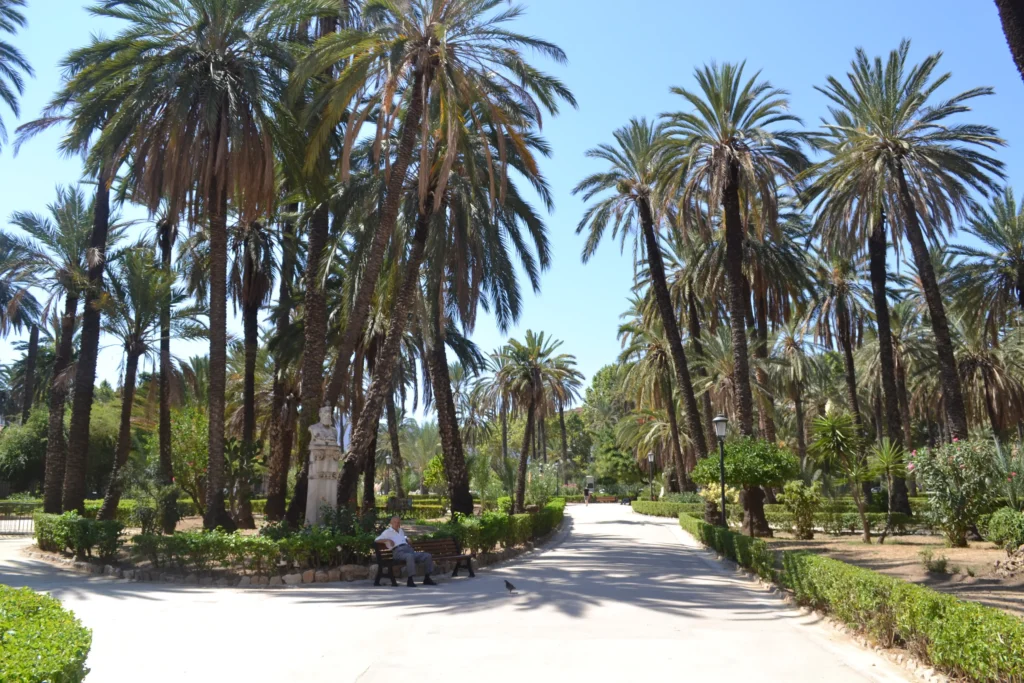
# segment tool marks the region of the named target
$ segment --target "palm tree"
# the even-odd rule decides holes
[[[668,287],[656,226],[661,220],[662,209],[668,198],[664,192],[665,158],[661,144],[664,128],[634,118],[630,125],[615,132],[617,146],[603,145],[587,152],[587,156],[608,163],[609,170],[594,174],[583,180],[574,190],[574,194],[582,193],[585,202],[608,193],[588,208],[578,226],[576,232],[589,231],[582,255],[585,264],[595,252],[608,226],[612,222],[612,238],[619,237],[623,246],[628,235],[639,226],[639,234],[633,235],[639,249],[641,242],[665,334],[671,351],[677,386],[683,398],[689,433],[699,459],[707,455],[707,447],[675,311]]]
[[[957,264],[948,283],[948,291],[954,291],[963,303],[962,308],[975,324],[988,326],[990,332],[1000,330],[1017,310],[1024,312],[1024,205],[1018,208],[1012,188],[1006,186],[993,199],[987,209],[976,211],[968,220],[964,230],[985,245],[981,248],[965,244],[950,245],[948,253],[966,259]]]
[[[693,107],[693,111],[665,114],[667,151],[681,181],[681,204],[686,222],[705,222],[704,212],[692,210],[701,202],[707,203],[707,215],[717,215],[720,206],[724,213],[727,279],[729,290],[729,313],[735,362],[737,411],[741,435],[753,435],[753,408],[745,321],[746,301],[743,270],[744,258],[744,224],[741,197],[756,208],[765,231],[774,233],[777,224],[779,183],[792,184],[808,162],[800,148],[807,138],[803,133],[777,129],[778,124],[801,124],[800,119],[788,113],[787,93],[760,79],[760,71],[744,82],[744,64],[727,64],[711,64],[695,71],[700,93],[677,87],[671,91],[682,97]]]
[[[458,125],[482,134],[487,126],[504,131],[515,120],[509,114],[525,106],[539,116],[540,107],[557,114],[559,100],[576,103],[566,86],[529,65],[521,52],[528,48],[564,64],[566,55],[552,43],[510,31],[504,26],[522,15],[523,9],[517,6],[495,13],[493,0],[410,0],[400,3],[367,3],[362,27],[321,38],[297,71],[293,80],[299,84],[340,64],[339,76],[329,82],[309,113],[318,120],[312,139],[323,143],[343,120],[347,125],[341,161],[341,181],[347,180],[351,151],[364,121],[375,111],[379,112],[374,148],[375,165],[384,165],[387,188],[346,327],[339,344],[338,361],[324,398],[333,405],[340,393],[349,360],[369,314],[371,302],[405,194],[406,174],[418,143],[421,151],[419,192],[421,199],[427,194],[428,140],[436,121],[448,127],[444,137],[454,139]],[[504,178],[493,175],[493,164],[488,162],[492,202],[497,203]],[[390,145],[395,124],[401,125],[394,157],[382,147]],[[310,146],[306,164],[312,163],[322,152],[324,144]],[[438,114],[427,106],[437,96],[446,102]],[[450,169],[457,150],[451,144],[443,163]],[[497,158],[504,162],[504,148]],[[435,195],[439,202],[444,192]]]
[[[524,510],[526,476],[531,447],[538,418],[542,418],[553,393],[565,390],[560,387],[578,386],[581,377],[575,367],[575,356],[555,353],[563,342],[546,337],[544,333],[537,334],[528,329],[523,342],[512,339],[499,351],[503,358],[501,367],[494,380],[503,387],[502,392],[512,399],[511,411],[525,415],[526,421],[523,444],[520,454],[514,501],[514,508],[518,513]]]
[[[776,354],[782,362],[777,371],[781,383],[794,405],[795,429],[798,456],[803,470],[807,461],[806,424],[804,401],[807,383],[817,371],[816,357],[807,353],[806,344],[800,322],[792,321],[778,332],[775,339]]]
[[[116,264],[110,270],[109,295],[104,301],[106,319],[104,331],[119,341],[125,354],[125,359],[120,422],[113,469],[98,519],[111,520],[115,518],[123,487],[122,470],[126,465],[131,445],[131,419],[134,403],[138,365],[141,358],[158,349],[160,336],[160,320],[166,298],[171,295],[173,306],[181,303],[185,296],[179,291],[174,291],[174,277],[165,271],[152,245],[139,243],[121,253]],[[204,334],[194,321],[198,310],[180,307],[172,318],[172,330],[177,338],[198,338]]]
[[[0,98],[12,111],[16,117],[21,113],[17,97],[24,93],[24,75],[33,76],[33,69],[18,49],[5,41],[0,41]],[[0,0],[0,33],[15,34],[18,28],[22,28],[27,24],[20,8],[25,7],[25,0]],[[7,130],[1,117],[0,120],[0,150],[7,141]]]
[[[245,458],[254,458],[256,447],[255,441],[256,419],[255,394],[255,377],[259,338],[259,312],[270,298],[275,263],[273,235],[261,221],[241,222],[232,229],[229,245],[232,266],[228,275],[232,300],[242,308],[245,359],[243,401],[243,422],[241,446]],[[239,491],[239,513],[236,521],[241,528],[255,528],[249,499],[248,482],[243,476],[242,481],[243,490]]]
[[[177,495],[172,485],[174,481],[173,466],[171,419],[171,387],[173,368],[170,347],[172,305],[171,292],[167,292],[160,316],[159,384],[158,469],[159,484],[167,491],[161,503],[160,517],[162,530],[166,534],[173,533],[178,518],[176,501]],[[177,222],[165,215],[156,224],[156,238],[161,254],[161,267],[167,277],[172,276],[172,250],[177,237]]]
[[[265,512],[267,521],[275,522],[284,518],[286,511],[287,477],[294,438],[294,426],[298,408],[294,399],[294,381],[288,382],[294,375],[294,364],[286,352],[288,348],[287,340],[292,336],[292,318],[294,278],[298,268],[298,248],[295,222],[290,214],[297,210],[297,204],[286,207],[286,215],[280,225],[280,241],[281,255],[278,270],[278,295],[273,314],[274,334],[271,351],[274,358],[274,377],[272,391],[267,497]]]
[[[676,415],[676,403],[672,378],[674,374],[669,346],[661,326],[644,314],[642,301],[634,299],[630,310],[623,314],[629,320],[620,326],[618,334],[623,346],[619,361],[629,368],[622,387],[635,396],[637,405],[657,411],[664,410],[668,418],[669,438],[668,459],[676,473],[676,486],[684,486],[687,470],[682,451],[680,431]]]
[[[1013,59],[1023,80],[1024,78],[1024,7],[1019,0],[995,0],[1005,37]]]
[[[272,108],[285,97],[285,75],[293,65],[288,39],[292,26],[328,10],[327,3],[308,0],[148,0],[137,2],[115,0],[90,9],[93,14],[127,22],[128,26],[112,39],[100,40],[80,51],[82,60],[97,67],[83,70],[74,79],[77,92],[96,84],[118,83],[118,88],[106,94],[106,102],[117,109],[96,144],[93,157],[130,155],[130,178],[135,195],[145,200],[152,212],[164,202],[170,215],[180,215],[188,205],[191,222],[205,221],[209,231],[210,372],[209,393],[209,464],[206,527],[234,528],[224,504],[224,403],[226,360],[226,309],[227,301],[228,203],[231,198],[242,222],[254,221],[267,214],[276,198]]]
[[[945,408],[954,436],[967,439],[967,418],[944,304],[929,254],[928,241],[936,241],[942,228],[953,230],[954,216],[964,220],[975,206],[970,190],[986,193],[1002,175],[1002,163],[985,152],[1005,144],[990,126],[949,122],[954,115],[968,112],[970,100],[993,93],[990,88],[974,88],[931,105],[935,93],[950,77],[949,73],[933,78],[942,53],[931,55],[918,65],[907,65],[910,43],[905,40],[884,64],[881,57],[871,61],[863,50],[858,50],[848,75],[849,87],[832,76],[820,91],[832,101],[832,123],[825,124],[832,136],[844,139],[816,180],[822,203],[835,207],[831,222],[838,224],[845,218],[852,231],[851,242],[861,243],[878,225],[880,208],[885,208],[894,245],[907,238],[921,282],[935,338]]]
[[[60,335],[50,380],[49,395],[49,417],[44,494],[44,510],[48,513],[60,513],[62,489],[65,475],[65,440],[64,429],[65,405],[70,379],[67,375],[73,351],[73,337],[76,326],[78,305],[88,280],[87,252],[92,229],[93,211],[80,187],[68,188],[57,187],[57,200],[48,206],[49,217],[27,212],[15,212],[10,221],[30,238],[20,242],[24,264],[50,292],[50,304],[55,304],[60,295],[64,297],[64,307],[60,325]],[[119,228],[108,234],[108,249],[119,237]]]

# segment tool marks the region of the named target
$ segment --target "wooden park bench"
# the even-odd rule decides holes
[[[413,549],[418,552],[430,553],[435,564],[454,560],[456,563],[451,577],[456,577],[461,568],[467,569],[470,577],[476,577],[472,565],[473,553],[463,553],[457,541],[453,539],[444,539],[419,540],[412,543]],[[374,549],[377,565],[377,570],[374,585],[379,586],[382,578],[390,578],[393,586],[397,586],[397,580],[395,574],[395,568],[404,566],[406,561],[393,559],[392,551],[382,542],[375,542]]]
[[[387,499],[386,510],[388,513],[395,514],[403,512],[411,512],[413,509],[413,500],[410,498],[403,498],[401,499],[392,497]]]

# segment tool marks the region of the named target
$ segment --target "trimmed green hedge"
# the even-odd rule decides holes
[[[75,512],[68,512],[61,515],[38,513],[34,516],[34,534],[37,545],[44,550],[55,552],[63,552],[68,549],[78,558],[92,557],[94,548],[100,560],[109,561],[114,559],[124,542],[123,531],[125,526],[119,521],[100,521],[80,516]]]
[[[374,535],[369,533],[343,535],[321,527],[310,527],[278,538],[266,536],[248,536],[220,531],[205,532],[178,532],[172,535],[138,535],[133,538],[133,552],[137,557],[146,558],[156,567],[170,566],[185,571],[206,572],[216,568],[238,568],[260,575],[268,574],[283,562],[290,569],[333,567],[365,560],[371,555]]]
[[[767,544],[681,514],[679,520],[681,527],[702,542],[767,579],[772,579],[793,592],[799,603],[833,615],[851,627],[868,634],[886,646],[899,645],[931,663],[934,667],[960,679],[987,683],[1024,681],[1024,621],[998,610],[826,557],[800,552],[781,552],[783,571],[775,572],[775,555]]]
[[[828,558],[804,553],[783,553],[782,584],[793,592],[800,603],[832,614],[849,626],[867,633],[886,646],[897,644],[926,659],[935,667],[955,677],[978,682],[1024,681],[1024,621],[998,610]]]
[[[681,513],[678,520],[682,528],[703,543],[743,566],[754,570],[758,575],[767,580],[773,580],[775,559],[773,552],[764,541],[746,536],[705,522]]]
[[[0,584],[0,676],[0,680],[9,683],[77,683],[87,676],[86,660],[92,643],[91,631],[83,626],[73,613],[63,609],[58,601],[52,597],[38,594],[26,588],[16,589]]]
[[[505,547],[513,547],[545,535],[558,526],[564,515],[565,500],[561,497],[552,500],[537,512],[514,515],[509,515],[498,512],[485,513],[479,517],[458,516],[438,529],[430,536],[456,538],[464,549],[477,553],[492,552],[499,544]]]
[[[634,501],[631,505],[635,512],[647,515],[674,518],[681,514],[703,519],[704,506],[700,504],[640,501]],[[845,531],[855,532],[861,529],[860,516],[855,512],[847,512],[836,514],[824,512],[814,514],[815,527],[834,533]],[[785,510],[782,505],[765,505],[766,517],[771,527],[789,529],[793,524],[793,515]],[[914,520],[906,515],[893,513],[893,521],[897,533],[903,533],[914,524]],[[885,527],[887,513],[866,513],[868,522],[872,529],[881,529]],[[728,507],[729,521],[738,522],[742,520],[742,507],[731,505]]]

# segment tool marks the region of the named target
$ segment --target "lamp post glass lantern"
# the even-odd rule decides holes
[[[712,420],[719,443],[720,459],[720,475],[721,497],[720,523],[723,528],[727,528],[727,517],[725,487],[724,446],[724,442],[727,430],[728,419],[723,415],[720,415]]]
[[[390,454],[385,457],[386,467],[386,473],[384,483],[384,492],[386,497],[390,492],[390,471],[392,463],[392,457]]]

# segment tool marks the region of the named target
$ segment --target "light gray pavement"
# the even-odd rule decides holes
[[[273,589],[218,589],[139,583],[73,575],[21,555],[26,540],[0,540],[0,583],[52,592],[94,632],[89,683],[132,680],[158,681],[340,682],[485,680],[489,681],[680,680],[688,681],[743,680],[800,682],[909,681],[901,670],[811,617],[800,613],[704,551],[671,520],[646,518],[618,505],[569,506],[565,531],[546,549],[471,578],[458,578],[434,588],[379,587],[361,583]],[[521,591],[510,597],[501,579],[511,580]]]

